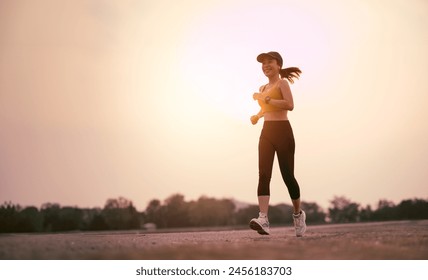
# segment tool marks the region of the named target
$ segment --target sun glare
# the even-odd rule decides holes
[[[199,42],[198,44],[188,45],[182,49],[180,64],[180,79],[186,89],[194,98],[193,103],[188,105],[193,107],[197,103],[201,103],[201,106],[208,109],[205,113],[210,111],[222,113],[226,116],[239,120],[243,120],[247,121],[251,115],[257,113],[257,107],[252,98],[252,94],[258,89],[248,83],[245,71],[241,71],[239,59],[233,60],[230,54],[216,52],[210,48],[209,42]],[[257,72],[258,68],[248,71]]]

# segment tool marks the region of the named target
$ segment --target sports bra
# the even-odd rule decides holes
[[[282,100],[283,98],[281,91],[277,83],[263,95],[268,96],[270,96],[271,99]],[[277,107],[269,104],[267,104],[264,102],[259,100],[258,103],[260,105],[262,112],[266,112],[279,111],[284,110],[282,109]],[[266,84],[263,88],[262,93],[263,93],[266,86]]]

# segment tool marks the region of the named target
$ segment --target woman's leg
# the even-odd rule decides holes
[[[258,196],[259,208],[259,214],[258,218],[253,218],[250,222],[250,228],[257,231],[261,235],[269,234],[269,228],[268,213],[270,194],[270,182],[275,152],[274,147],[269,140],[268,134],[269,130],[267,127],[266,123],[265,123],[259,142],[259,180],[257,192]]]
[[[284,181],[288,189],[292,202],[295,214],[300,213],[300,188],[298,183],[294,175],[294,162],[295,144],[294,137],[290,124],[286,123],[279,139],[277,145],[277,155],[281,173]]]
[[[298,237],[303,236],[306,230],[306,216],[305,212],[301,210],[300,201],[300,188],[294,175],[294,163],[295,143],[293,133],[290,124],[287,122],[284,126],[284,130],[281,138],[276,138],[278,139],[277,150],[278,159],[282,176],[287,187],[292,200],[293,208],[293,218],[296,235]]]

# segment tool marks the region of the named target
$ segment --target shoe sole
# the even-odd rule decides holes
[[[249,225],[251,229],[252,229],[256,231],[261,235],[269,235],[269,233],[264,230],[257,222],[253,221],[251,221]]]
[[[296,234],[296,237],[303,237],[304,236],[304,232],[301,234]]]

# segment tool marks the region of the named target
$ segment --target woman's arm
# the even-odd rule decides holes
[[[259,88],[259,92],[253,94],[253,99],[256,100],[264,100],[265,97],[262,93],[265,87],[266,86],[262,86]],[[262,109],[255,115],[251,116],[251,118],[250,119],[253,125],[257,124],[258,120],[264,116]]]

